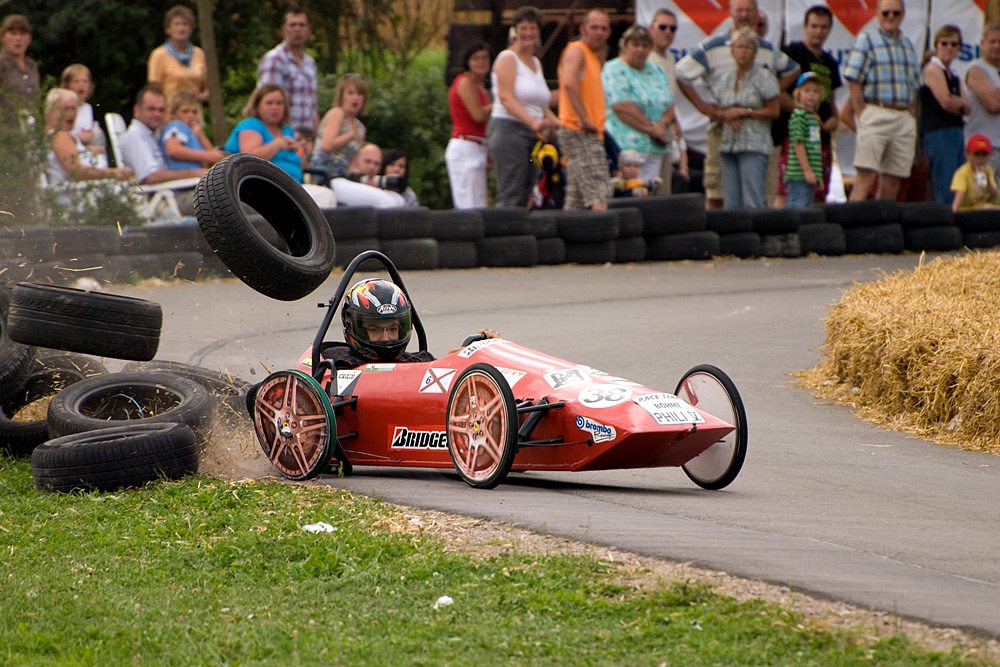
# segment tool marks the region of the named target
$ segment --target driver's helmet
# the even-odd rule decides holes
[[[345,296],[342,311],[345,339],[353,349],[364,357],[387,361],[396,359],[406,348],[411,336],[411,309],[408,300],[400,288],[392,282],[382,279],[365,279],[352,286]],[[398,323],[398,337],[392,340],[373,340],[369,327],[376,331],[390,323]]]

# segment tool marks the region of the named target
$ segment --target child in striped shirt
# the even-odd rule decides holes
[[[785,181],[788,187],[787,207],[792,208],[802,208],[812,204],[817,193],[823,194],[822,165],[820,133],[820,119],[817,112],[823,97],[823,86],[815,72],[805,72],[799,77],[793,94],[796,106],[789,120],[789,153]]]

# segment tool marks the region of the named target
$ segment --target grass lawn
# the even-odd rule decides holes
[[[0,662],[17,665],[127,665],[391,664],[660,665],[946,665],[975,664],[957,654],[928,653],[901,636],[875,642],[858,633],[813,626],[788,610],[760,601],[739,602],[715,593],[708,585],[667,581],[640,585],[616,564],[590,556],[507,554],[491,557],[446,553],[439,538],[407,530],[399,508],[325,487],[274,482],[239,483],[203,476],[116,493],[51,494],[34,490],[28,461],[0,458]],[[330,523],[333,532],[307,533],[304,524]],[[445,595],[454,603],[435,605]]]

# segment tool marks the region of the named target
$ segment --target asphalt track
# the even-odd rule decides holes
[[[821,318],[849,284],[917,265],[917,255],[901,255],[518,269],[412,272],[402,274],[427,330],[431,351],[441,356],[483,325],[498,329],[507,339],[670,392],[685,369],[710,362],[729,372],[743,396],[749,419],[749,453],[741,475],[724,491],[699,490],[679,469],[577,473],[516,473],[493,491],[471,490],[450,471],[359,467],[351,478],[322,478],[328,484],[403,504],[513,523],[539,532],[695,564],[937,624],[1000,638],[1000,459],[876,428],[854,417],[849,409],[821,402],[791,383],[789,373],[815,365],[825,334]],[[341,275],[335,273],[319,291],[293,304],[272,300],[235,281],[121,290],[160,302],[165,313],[159,358],[224,368],[256,382],[272,370],[294,367],[299,354],[311,344],[323,312],[315,305],[331,296]]]

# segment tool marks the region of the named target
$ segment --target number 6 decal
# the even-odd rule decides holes
[[[589,408],[602,408],[611,407],[630,399],[632,395],[631,389],[617,385],[604,384],[606,385],[593,385],[581,391],[578,397],[578,401]]]

